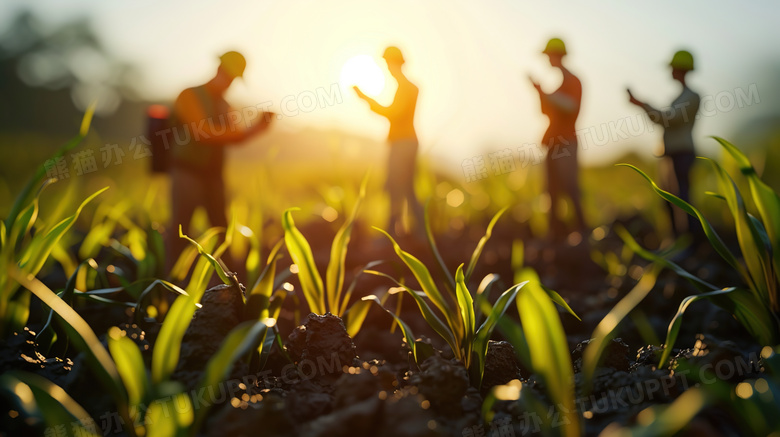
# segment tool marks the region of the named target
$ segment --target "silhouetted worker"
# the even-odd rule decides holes
[[[239,52],[231,51],[219,56],[220,63],[215,76],[205,84],[182,91],[175,101],[172,120],[175,132],[179,131],[176,142],[172,147],[171,175],[172,179],[172,219],[170,255],[169,261],[175,261],[188,242],[178,237],[178,224],[182,225],[183,232],[188,234],[191,217],[198,206],[205,207],[211,226],[227,227],[225,188],[223,173],[226,146],[237,145],[268,128],[271,118],[267,112],[259,120],[245,120],[248,127],[238,125],[240,117],[228,116],[232,109],[223,97],[235,78],[242,77],[246,66],[245,58]],[[179,137],[187,139],[182,141]]]
[[[664,130],[663,136],[664,150],[663,154],[666,158],[667,162],[671,162],[672,171],[666,171],[666,188],[673,192],[676,185],[676,194],[686,202],[690,202],[690,172],[695,160],[695,152],[692,133],[696,117],[700,104],[700,96],[686,85],[686,74],[694,69],[694,62],[691,53],[687,51],[677,51],[669,64],[672,68],[672,78],[680,82],[682,89],[681,93],[672,103],[670,107],[662,110],[657,109],[635,98],[628,88],[629,102],[644,109],[652,121],[663,126]],[[688,231],[694,231],[698,229],[698,225],[692,216],[688,216]],[[671,219],[675,232],[680,233],[676,224],[674,208],[669,204]]]
[[[392,103],[388,106],[382,106],[373,99],[365,95],[357,86],[353,87],[359,97],[369,103],[370,110],[387,118],[390,123],[388,138],[390,148],[388,160],[386,188],[390,196],[390,213],[389,232],[399,235],[404,200],[415,219],[415,228],[418,232],[424,228],[424,214],[414,192],[414,179],[418,146],[418,141],[414,125],[414,118],[419,89],[403,75],[402,67],[405,61],[401,52],[397,47],[390,46],[386,48],[383,55],[390,73],[398,84],[397,90]]]
[[[578,179],[579,171],[577,157],[578,148],[575,125],[581,105],[582,87],[580,80],[562,64],[562,59],[567,54],[564,42],[558,38],[552,38],[542,53],[548,55],[551,66],[561,69],[563,76],[562,84],[557,90],[549,94],[543,92],[540,85],[533,78],[529,78],[540,96],[542,113],[549,117],[549,126],[542,140],[547,150],[545,161],[547,181],[547,188],[550,198],[550,227],[554,237],[560,239],[568,234],[565,224],[558,214],[558,207],[561,200],[568,196],[573,206],[576,230],[581,232],[585,230],[585,223],[581,203],[581,193]]]

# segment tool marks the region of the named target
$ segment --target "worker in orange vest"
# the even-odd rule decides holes
[[[220,62],[214,77],[203,85],[185,89],[176,99],[173,109],[174,136],[177,141],[172,145],[171,176],[172,227],[169,254],[169,261],[175,261],[188,242],[178,237],[178,226],[181,225],[184,233],[188,233],[191,218],[198,205],[205,208],[211,226],[227,227],[225,187],[223,173],[226,147],[240,144],[267,129],[272,118],[271,113],[263,113],[259,120],[245,120],[248,127],[238,125],[236,118],[227,115],[234,112],[223,97],[235,79],[242,77],[247,64],[244,56],[235,51],[229,51],[218,58]]]
[[[580,110],[582,94],[582,86],[580,80],[563,65],[563,58],[567,54],[564,42],[558,38],[551,38],[543,52],[549,57],[550,66],[560,69],[563,75],[563,81],[560,87],[552,93],[545,93],[538,82],[529,77],[532,84],[539,94],[542,113],[549,117],[549,125],[541,142],[547,149],[545,161],[548,193],[550,197],[550,210],[549,215],[550,229],[555,239],[561,239],[569,233],[558,213],[558,204],[568,196],[573,206],[576,231],[583,232],[586,228],[581,202],[581,192],[578,179],[579,171],[577,156],[578,145],[575,125]]]
[[[390,196],[390,219],[388,228],[391,233],[399,235],[404,201],[415,220],[415,230],[419,233],[425,227],[423,210],[414,193],[414,179],[418,147],[418,140],[414,125],[414,119],[419,90],[403,73],[404,56],[397,47],[391,46],[386,48],[383,55],[390,73],[398,85],[393,101],[389,106],[384,106],[367,96],[355,85],[354,89],[358,96],[367,102],[372,111],[387,118],[390,124],[387,140],[389,145],[386,188]]]

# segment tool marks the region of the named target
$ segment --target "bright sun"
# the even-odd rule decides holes
[[[365,94],[376,96],[384,89],[385,79],[383,72],[371,56],[367,55],[358,55],[347,60],[341,70],[340,81],[342,88],[350,88],[356,84]]]

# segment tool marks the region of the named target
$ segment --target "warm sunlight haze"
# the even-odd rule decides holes
[[[351,92],[352,86],[357,86],[368,95],[372,96],[376,96],[383,90],[385,83],[385,77],[383,72],[378,65],[374,57],[367,55],[357,55],[346,61],[342,69],[339,82],[342,88],[346,92]]]

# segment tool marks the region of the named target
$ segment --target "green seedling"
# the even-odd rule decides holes
[[[733,218],[741,255],[741,259],[730,250],[700,211],[678,197],[662,189],[649,177],[636,167],[630,166],[647,180],[658,195],[698,219],[706,236],[713,248],[742,278],[744,285],[723,288],[707,283],[661,255],[644,250],[624,228],[615,228],[626,244],[640,256],[672,270],[692,283],[701,293],[684,299],[669,327],[665,343],[666,347],[659,363],[659,368],[666,364],[680,328],[682,316],[688,306],[700,299],[708,299],[730,312],[736,317],[757,341],[764,345],[774,345],[780,341],[780,321],[778,317],[778,252],[780,248],[780,197],[761,180],[745,155],[729,142],[716,137],[721,146],[735,159],[751,188],[752,199],[759,211],[760,219],[748,212],[741,194],[733,180],[716,161],[708,160],[713,166],[721,192],[713,196],[724,202]]]
[[[326,269],[326,279],[324,283],[315,262],[311,247],[305,237],[296,227],[291,213],[298,208],[290,208],[285,211],[282,218],[282,225],[285,233],[284,240],[289,254],[298,270],[298,276],[304,297],[312,312],[321,315],[329,312],[344,319],[348,333],[353,336],[359,332],[368,310],[368,303],[361,301],[356,301],[352,306],[347,308],[360,273],[354,279],[344,292],[346,256],[352,230],[365,194],[368,176],[362,181],[358,197],[350,215],[338,231],[332,243],[329,262]],[[373,266],[377,262],[373,262],[368,265]]]

